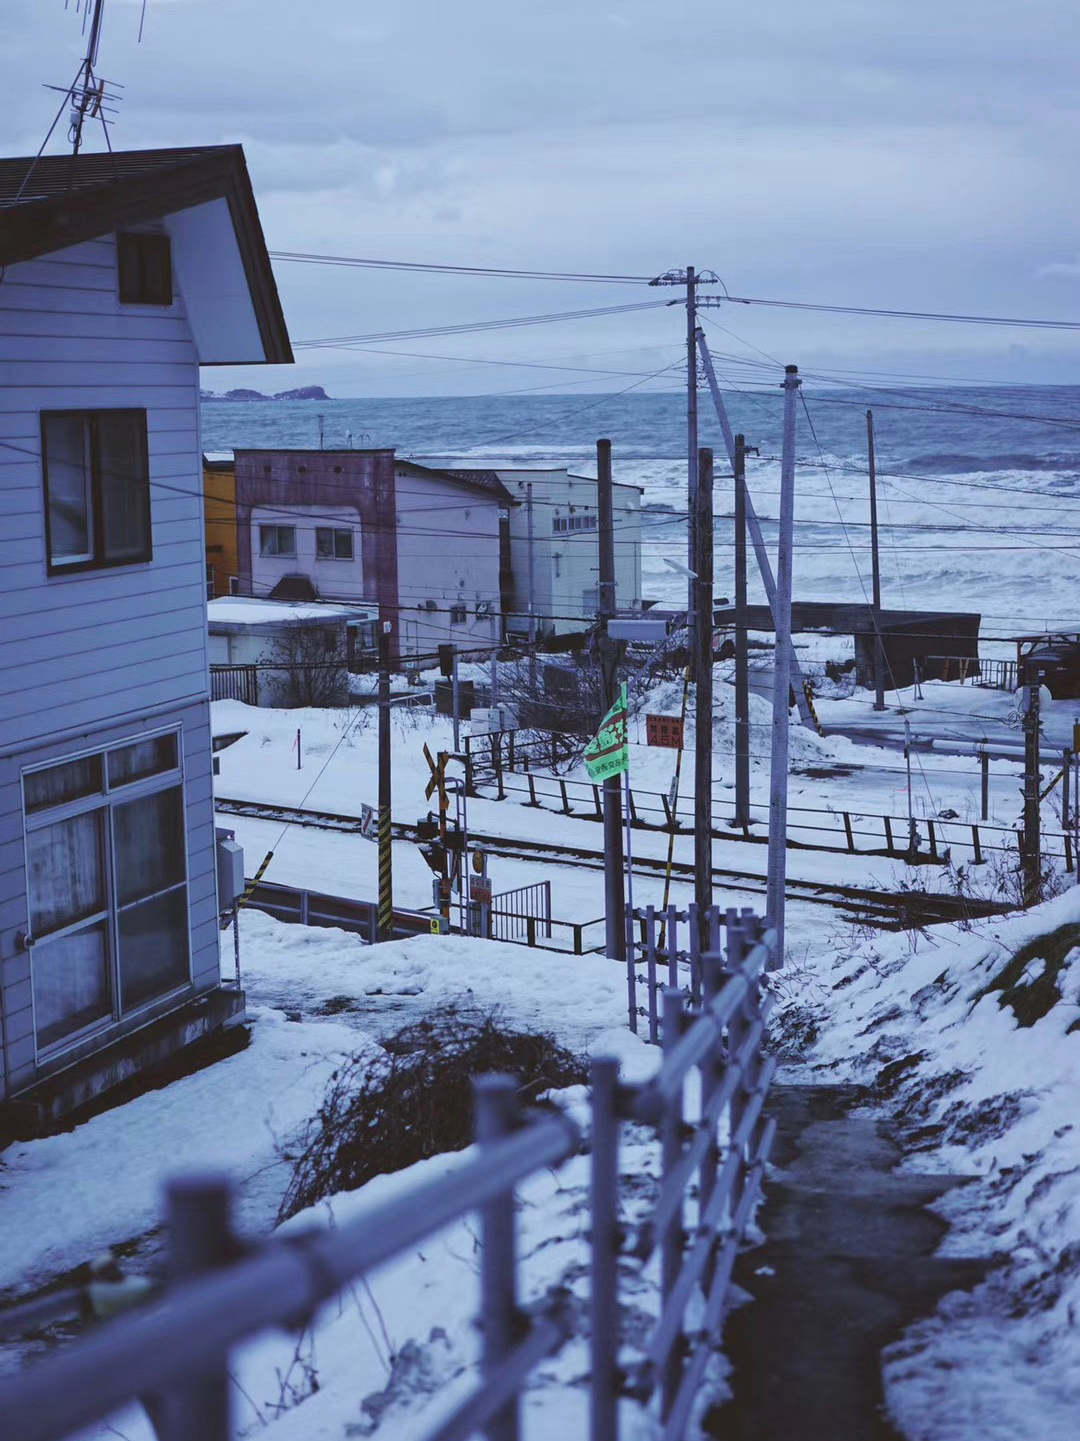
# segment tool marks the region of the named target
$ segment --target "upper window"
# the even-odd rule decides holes
[[[46,503],[46,533],[49,572],[132,564],[151,560],[152,549],[146,416],[145,410],[42,411],[42,453]]]
[[[575,515],[555,516],[553,520],[553,532],[562,534],[585,531],[595,531],[597,527],[597,516],[588,514],[573,514]]]
[[[353,533],[351,529],[340,529],[316,527],[316,554],[319,559],[353,560],[354,556]]]
[[[262,557],[285,556],[296,557],[296,526],[278,525],[260,525],[260,553]]]
[[[171,306],[173,299],[170,237],[163,234],[135,232],[122,232],[117,235],[117,250],[119,297],[121,303]]]

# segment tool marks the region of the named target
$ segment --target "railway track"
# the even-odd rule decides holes
[[[860,887],[787,879],[787,891],[791,898],[830,907],[844,918],[891,930],[908,929],[932,924],[1004,914],[1010,909],[1004,903],[925,891],[893,892]],[[471,843],[482,846],[489,855],[503,858],[566,864],[603,871],[604,853],[584,847],[469,831]],[[359,817],[282,805],[243,801],[218,796],[214,803],[221,814],[346,833],[360,833]],[[713,867],[714,880],[745,892],[765,894],[766,878],[757,872]],[[667,866],[663,858],[636,855],[633,862],[634,874],[645,877],[663,875]],[[419,837],[416,826],[395,822],[392,828],[394,839],[416,841]],[[672,874],[682,879],[693,879],[693,865],[678,861],[672,864]]]

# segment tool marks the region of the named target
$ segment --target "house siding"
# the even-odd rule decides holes
[[[173,724],[182,726],[185,795],[192,995],[219,984],[215,851],[205,603],[205,564],[197,357],[180,293],[168,308],[120,305],[116,294],[115,245],[110,237],[8,268],[0,285],[0,529],[5,537],[5,593],[0,602],[0,665],[6,701],[0,711],[0,1097],[12,1095],[146,1021],[145,1012],[39,1066],[35,1055],[30,956],[15,940],[28,927],[21,782],[22,768]],[[143,564],[50,577],[46,571],[40,412],[64,409],[146,408],[150,473],[153,559]]]

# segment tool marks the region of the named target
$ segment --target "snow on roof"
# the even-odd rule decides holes
[[[253,598],[228,596],[208,601],[207,608],[208,619],[211,631],[217,626],[263,626],[279,624],[291,625],[308,623],[349,620],[365,620],[377,618],[377,607],[319,602],[293,603]]]

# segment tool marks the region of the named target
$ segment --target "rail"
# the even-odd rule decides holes
[[[239,1260],[228,1260],[241,1252],[230,1223],[228,1183],[216,1177],[176,1180],[167,1190],[171,1284],[164,1298],[0,1383],[0,1404],[5,1441],[57,1441],[142,1397],[162,1441],[224,1441],[231,1435],[228,1362],[231,1349],[272,1327],[300,1328],[349,1284],[474,1210],[480,1215],[480,1329],[483,1335],[482,1382],[430,1436],[431,1441],[464,1441],[482,1426],[501,1441],[516,1437],[520,1391],[533,1368],[569,1335],[570,1321],[563,1297],[553,1292],[528,1314],[518,1306],[514,1210],[516,1185],[544,1167],[558,1167],[581,1148],[580,1129],[562,1113],[518,1125],[516,1083],[509,1077],[489,1076],[474,1081],[476,1156],[450,1177],[423,1182],[354,1221],[268,1241]]]
[[[534,944],[538,928],[546,939],[552,939],[551,880],[546,880],[492,895],[490,911],[490,934],[493,939],[518,941],[524,938],[528,944]],[[534,940],[528,941],[531,920]]]
[[[988,854],[1013,852],[1016,848],[1016,830],[1000,824],[930,816],[914,816],[914,846],[909,817],[852,809],[788,805],[788,848],[945,863],[948,858],[981,864]],[[503,774],[501,799],[523,797],[520,804],[537,809],[547,809],[571,818],[603,821],[602,789],[593,783],[531,772],[509,779]],[[693,797],[682,797],[673,806],[666,794],[631,788],[628,792],[632,826],[687,835],[693,832]],[[748,823],[725,822],[714,814],[713,839],[767,844],[768,806],[752,802]],[[1064,859],[1067,872],[1074,870],[1074,837],[1067,832],[1043,831],[1043,851]]]
[[[726,953],[710,948],[700,957],[701,1009],[688,1010],[685,992],[669,985],[663,992],[663,1061],[654,1078],[640,1085],[620,1084],[618,1061],[598,1057],[592,1068],[592,1148],[591,1441],[619,1441],[619,1395],[648,1404],[657,1393],[663,1441],[681,1441],[732,1302],[731,1273],[758,1199],[776,1125],[762,1113],[776,1063],[761,1049],[772,998],[764,989],[763,974],[773,960],[776,938],[755,917],[727,915]],[[620,1225],[619,1122],[622,1117],[655,1127],[661,1150],[661,1185],[647,1215],[631,1226]],[[644,1268],[659,1252],[661,1309],[644,1342],[640,1362],[620,1369],[620,1269]],[[696,1091],[695,1112],[686,1115],[685,1098]],[[686,1083],[696,1070],[700,1085],[692,1090]]]
[[[582,1150],[581,1130],[567,1114],[521,1117],[514,1079],[491,1075],[474,1081],[476,1153],[450,1175],[418,1182],[350,1221],[242,1246],[232,1230],[229,1183],[214,1176],[182,1177],[167,1186],[169,1285],[158,1299],[0,1382],[5,1441],[58,1441],[140,1400],[162,1441],[229,1441],[231,1351],[270,1328],[301,1329],[350,1284],[472,1212],[479,1214],[479,1378],[466,1397],[421,1433],[430,1441],[465,1441],[482,1429],[490,1441],[518,1441],[522,1392],[533,1370],[581,1327],[566,1291],[553,1287],[527,1308],[519,1302],[520,1269],[515,1236],[516,1186],[544,1168],[559,1167]],[[663,1058],[657,1073],[643,1083],[622,1083],[617,1058],[596,1057],[592,1065],[589,1218],[589,1441],[619,1441],[621,1399],[657,1405],[664,1441],[681,1439],[733,1300],[732,1269],[755,1208],[776,1127],[762,1112],[775,1065],[762,1048],[771,999],[763,979],[776,945],[755,917],[728,915],[725,952],[710,948],[700,958],[701,1006],[688,1009],[686,994],[670,986],[663,993]],[[651,1129],[660,1147],[660,1184],[646,1211],[621,1190],[620,1137],[627,1123]],[[639,1318],[640,1273],[659,1254],[659,1306],[642,1344]],[[633,1365],[620,1365],[624,1343],[641,1356]],[[629,1279],[634,1295],[621,1301],[620,1291]]]

